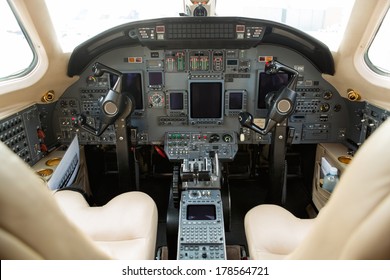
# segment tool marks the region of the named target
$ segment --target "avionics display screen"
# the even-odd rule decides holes
[[[163,85],[163,76],[162,72],[150,72],[148,73],[149,77],[149,86],[154,87],[159,87]]]
[[[169,106],[171,110],[183,110],[184,106],[184,99],[183,92],[171,92],[169,96]]]
[[[134,97],[135,101],[135,109],[140,110],[144,109],[143,108],[143,96],[142,77],[141,73],[137,72],[133,72],[129,73],[123,73],[122,82],[122,92],[128,95],[132,95]],[[111,75],[110,76],[110,84],[112,88],[117,79],[117,76]]]
[[[223,115],[223,81],[190,81],[189,95],[190,118],[193,119],[222,119]]]
[[[187,208],[187,220],[216,220],[216,210],[215,205],[200,205],[194,204],[196,205],[188,205]]]
[[[229,109],[232,110],[241,110],[243,106],[242,107],[243,99],[243,93],[241,92],[230,92],[229,99]]]
[[[267,74],[263,72],[262,71],[259,75],[258,101],[257,104],[258,109],[265,109],[266,107],[265,99],[266,95],[270,92],[277,91],[283,86],[287,86],[289,77],[287,73]]]

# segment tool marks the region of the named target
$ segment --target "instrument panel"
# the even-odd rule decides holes
[[[240,126],[237,116],[242,111],[248,111],[253,115],[257,124],[261,126],[267,116],[265,100],[267,93],[278,90],[281,86],[286,85],[288,78],[287,74],[281,73],[273,75],[264,74],[265,62],[275,59],[299,71],[296,107],[287,124],[292,128],[290,135],[292,143],[340,142],[345,138],[348,110],[344,100],[333,86],[323,79],[321,72],[307,59],[298,53],[282,46],[261,45],[255,48],[245,49],[198,49],[152,50],[143,46],[137,46],[115,49],[96,58],[93,62],[99,62],[123,73],[122,93],[133,97],[135,101],[135,110],[128,120],[128,125],[131,129],[131,142],[141,145],[162,145],[166,139],[166,133],[228,133],[233,135],[238,144],[270,144],[272,135],[260,135]],[[56,106],[53,126],[58,140],[63,143],[69,143],[77,133],[81,144],[115,144],[116,140],[113,124],[99,137],[82,130],[75,125],[78,114],[86,113],[90,126],[97,126],[99,122],[99,112],[98,101],[116,81],[116,77],[107,73],[100,77],[94,77],[90,64],[80,76],[79,80],[66,91]]]

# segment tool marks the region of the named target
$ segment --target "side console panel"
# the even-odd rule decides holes
[[[39,113],[37,106],[34,105],[19,112],[0,120],[0,141],[4,142],[10,149],[28,164],[32,165],[39,161],[42,157],[41,146],[43,144],[44,136],[40,126]],[[7,164],[6,161],[2,164]]]
[[[389,111],[368,103],[364,102],[363,104],[364,106],[361,110],[357,111],[358,123],[350,129],[355,132],[356,137],[352,141],[358,146],[364,143],[365,140],[385,121],[390,117],[390,113]]]

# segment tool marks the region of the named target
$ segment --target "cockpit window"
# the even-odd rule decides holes
[[[146,19],[167,17],[190,16],[230,16],[266,19],[286,24],[299,29],[313,36],[328,45],[330,50],[337,51],[352,9],[355,0],[329,0],[325,1],[299,0],[281,0],[277,1],[261,0],[247,0],[243,1],[229,0],[219,0],[214,2],[215,6],[211,11],[191,14],[191,11],[200,11],[190,5],[208,5],[211,1],[201,1],[181,0],[165,1],[145,0],[139,1],[117,0],[70,0],[64,1],[46,0],[47,5],[59,40],[64,52],[70,52],[80,43],[105,30],[120,24],[133,21]]]
[[[331,51],[337,51],[342,38],[354,4],[356,0],[330,0],[324,1],[302,0],[281,0],[277,1],[261,0],[247,0],[243,1],[227,0],[217,0],[217,11],[218,15],[237,16],[241,16],[271,20],[291,26],[309,34],[327,45]]]
[[[390,15],[388,10],[387,13],[382,22],[375,36],[372,41],[370,46],[365,56],[367,64],[369,65],[372,70],[382,75],[386,76],[390,76],[390,53],[388,49],[388,37],[390,33]]]
[[[64,52],[70,52],[78,45],[88,39],[112,27],[129,22],[146,19],[165,17],[174,17],[179,15],[183,10],[183,3],[181,0],[167,1],[145,0],[140,1],[118,0],[82,0],[69,0],[65,1],[51,0],[45,0],[59,41]]]
[[[0,1],[0,9],[1,13],[0,36],[1,40],[0,49],[0,57],[1,65],[5,66],[0,68],[0,81],[8,80],[17,77],[23,76],[32,70],[36,62],[36,56],[29,39],[26,35],[23,28],[14,13],[8,1]]]

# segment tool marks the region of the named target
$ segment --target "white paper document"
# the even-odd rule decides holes
[[[78,172],[80,165],[80,154],[79,143],[77,135],[76,135],[59,164],[49,181],[48,185],[51,190],[55,190],[63,188],[68,186],[72,184]]]

